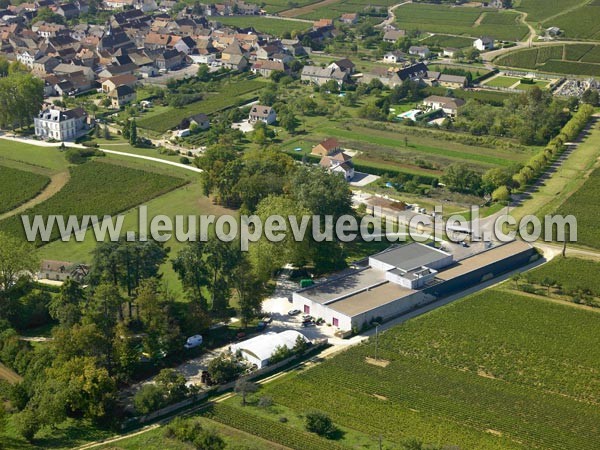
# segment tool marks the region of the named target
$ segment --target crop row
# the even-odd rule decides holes
[[[46,187],[51,180],[43,175],[2,166],[0,166],[0,214],[12,210],[30,199],[34,197]]]
[[[214,93],[210,94],[204,99],[187,105],[181,108],[170,108],[166,111],[158,114],[154,114],[150,113],[137,121],[139,127],[158,132],[164,132],[177,126],[183,119],[199,113],[212,114],[239,104],[244,102],[245,95],[256,91],[265,86],[264,83],[258,80],[243,80],[230,83],[223,87],[219,93]]]
[[[562,291],[568,293],[573,293],[580,292],[589,293],[596,296],[600,296],[600,286],[598,283],[598,273],[600,273],[600,263],[596,261],[573,258],[555,258],[550,262],[535,270],[527,273],[526,279],[530,282],[541,285],[546,281],[552,281],[560,285]]]
[[[240,408],[235,407],[220,403],[212,406],[210,410],[206,415],[216,421],[263,438],[269,441],[277,443],[293,449],[304,450],[334,450],[344,448],[331,441],[327,440],[316,435],[285,425],[281,423],[261,418]]]
[[[118,166],[108,163],[93,161],[71,168],[71,178],[64,188],[55,195],[43,202],[24,212],[32,221],[34,216],[39,215],[45,219],[50,215],[69,216],[73,215],[79,217],[83,215],[113,215],[131,208],[183,185],[185,181],[179,178]],[[25,237],[23,227],[20,216],[14,216],[0,222],[0,230],[17,235]],[[55,226],[50,240],[55,240],[59,238],[59,230]],[[41,246],[41,241],[38,236],[37,244]]]

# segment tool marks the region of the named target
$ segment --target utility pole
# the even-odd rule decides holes
[[[375,357],[376,362],[378,359],[378,329],[380,325],[377,322],[375,330],[376,332],[376,342]]]

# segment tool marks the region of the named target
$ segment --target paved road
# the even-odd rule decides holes
[[[202,173],[202,170],[193,166],[153,157],[118,151],[113,150],[109,150],[105,148],[100,148],[98,149],[108,154],[130,157],[159,163],[198,173]],[[0,139],[10,140],[27,144],[43,147],[57,147],[58,143],[50,143],[43,141],[25,138],[16,137],[3,134],[0,135]],[[67,143],[67,147],[82,148],[87,148],[81,144]]]
[[[412,0],[409,0],[392,6],[388,8],[388,16],[384,21],[374,27],[377,28],[384,28],[385,26],[392,25],[395,23],[396,19],[395,12],[394,14],[395,9],[396,9],[401,6],[412,3]]]

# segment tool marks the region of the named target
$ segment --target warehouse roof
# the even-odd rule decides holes
[[[384,263],[406,271],[421,267],[426,266],[449,256],[450,254],[442,251],[430,246],[417,243],[411,243],[399,247],[391,248],[375,255],[371,256],[370,259]]]
[[[235,352],[239,350],[253,356],[262,361],[268,360],[273,354],[278,347],[284,346],[291,350],[295,345],[299,336],[308,342],[308,339],[300,332],[293,330],[287,330],[279,333],[272,332],[266,333],[233,345],[231,349]]]

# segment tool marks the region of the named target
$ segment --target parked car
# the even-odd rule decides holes
[[[256,328],[258,332],[259,331],[263,331],[266,328],[268,324],[262,321],[258,323]]]
[[[267,324],[270,324],[272,321],[273,320],[272,317],[268,316],[264,316],[261,320],[263,322]]]
[[[309,315],[303,315],[302,319],[304,320],[302,321],[313,321],[315,320],[313,316]]]
[[[302,324],[303,327],[306,327],[315,326],[315,323],[312,321],[304,321]]]
[[[197,347],[201,345],[203,341],[203,337],[200,335],[196,335],[189,337],[184,345],[185,349],[189,349]]]
[[[297,315],[301,313],[301,311],[297,309],[293,309],[288,312],[288,315],[293,316]]]

